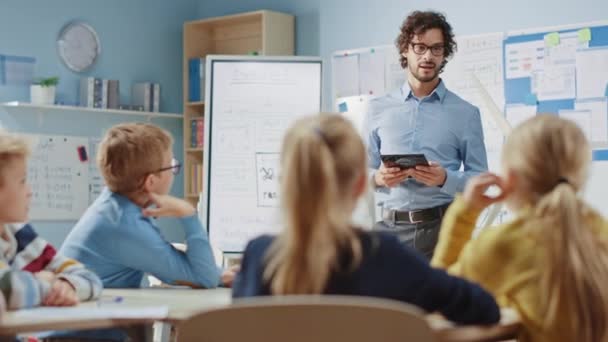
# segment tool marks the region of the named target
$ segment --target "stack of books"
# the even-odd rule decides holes
[[[79,95],[80,101],[80,106],[92,108],[113,109],[119,109],[120,105],[119,104],[119,80],[110,80],[92,77],[87,77],[85,78],[81,78],[80,83]]]
[[[137,83],[132,86],[131,91],[131,104],[120,104],[120,100],[119,81],[92,77],[81,78],[79,95],[80,99],[80,106],[93,108],[130,110],[152,112],[160,112],[160,84],[148,82]]]
[[[190,165],[190,175],[189,188],[187,189],[188,193],[193,194],[198,194],[202,191],[203,169],[203,165],[201,164],[194,163]]]
[[[144,111],[151,112],[160,112],[160,84],[147,82],[143,82],[141,83],[137,83],[132,86],[131,96],[131,101],[132,105],[142,106]]]

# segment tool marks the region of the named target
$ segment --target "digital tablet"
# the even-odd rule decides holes
[[[428,166],[429,163],[424,154],[395,154],[391,155],[381,155],[381,158],[386,167],[398,167],[401,169],[406,169],[413,168],[419,165]]]

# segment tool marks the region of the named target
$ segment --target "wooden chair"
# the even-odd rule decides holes
[[[276,296],[237,300],[230,306],[197,314],[177,326],[177,342],[222,342],[226,341],[267,342],[362,342],[377,341],[386,342],[397,341],[401,342],[414,341],[418,342],[437,341],[425,318],[424,313],[416,307],[399,302],[385,299],[348,296]]]

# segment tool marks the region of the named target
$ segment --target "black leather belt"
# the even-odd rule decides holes
[[[401,211],[389,209],[382,209],[382,219],[389,222],[394,223],[404,223],[413,224],[426,222],[436,220],[441,218],[451,203],[427,209],[414,210],[410,211]]]

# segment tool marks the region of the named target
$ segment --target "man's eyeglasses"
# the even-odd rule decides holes
[[[171,166],[161,168],[155,171],[156,172],[160,172],[168,170],[172,170],[172,173],[175,175],[179,174],[181,167],[182,166],[180,162],[174,158],[173,158],[171,162]]]
[[[425,54],[428,49],[430,49],[432,54],[433,55],[439,57],[439,56],[443,56],[445,51],[445,45],[443,44],[436,44],[432,46],[427,46],[426,44],[422,43],[413,43],[409,44],[412,46],[414,53],[421,55]]]

